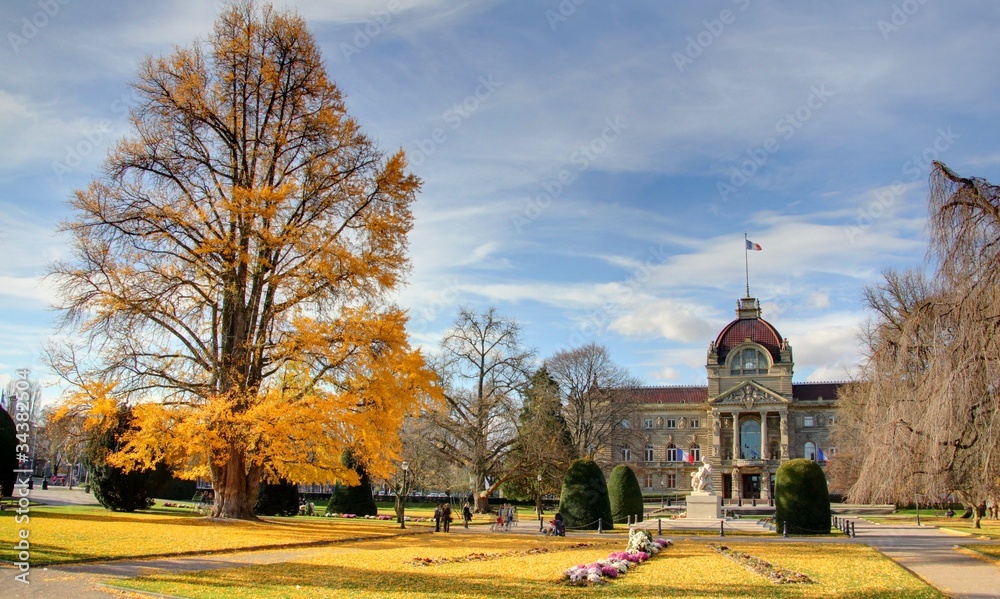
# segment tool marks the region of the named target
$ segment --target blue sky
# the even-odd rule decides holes
[[[387,152],[403,147],[424,183],[411,236],[412,274],[397,300],[410,310],[413,340],[434,347],[461,305],[496,308],[522,324],[527,342],[543,356],[591,341],[607,345],[613,357],[648,384],[702,384],[706,351],[745,291],[743,234],[764,247],[749,256],[751,293],[763,302],[764,314],[793,345],[797,381],[844,379],[860,359],[856,331],[865,318],[860,292],[886,269],[924,264],[928,161],[939,158],[960,174],[1000,181],[999,104],[1000,4],[983,0],[949,4],[938,0],[765,2],[757,0],[670,2],[377,0],[370,2],[305,0],[277,4],[300,11],[320,43],[329,73],[345,93],[348,109]],[[42,345],[53,335],[52,289],[42,280],[47,261],[66,256],[65,240],[55,233],[71,193],[96,174],[109,144],[127,131],[128,85],[141,59],[208,36],[220,3],[186,0],[151,3],[3,0],[0,15],[0,249],[0,382],[22,366],[50,379],[40,359]]]

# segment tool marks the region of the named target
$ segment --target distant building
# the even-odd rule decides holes
[[[613,465],[625,463],[635,470],[645,495],[680,495],[690,492],[690,476],[705,455],[713,467],[714,487],[727,501],[767,501],[773,497],[774,474],[781,462],[802,457],[818,461],[822,467],[837,451],[830,444],[830,425],[836,417],[836,397],[840,383],[793,383],[793,355],[791,346],[772,324],[761,318],[760,304],[756,298],[745,297],[738,301],[737,318],[725,326],[709,347],[706,364],[708,384],[704,386],[641,387],[635,390],[639,396],[638,421],[622,423],[633,431],[641,446],[617,446],[611,459]]]

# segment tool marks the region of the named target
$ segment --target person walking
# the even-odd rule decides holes
[[[442,521],[445,533],[450,532],[450,525],[452,518],[450,504],[444,503],[442,506]]]
[[[441,532],[442,514],[442,510],[439,504],[435,509],[433,517],[435,522],[435,532]]]
[[[470,505],[467,501],[463,507],[463,514],[464,526],[466,529],[469,528],[469,524],[472,518],[472,514]]]

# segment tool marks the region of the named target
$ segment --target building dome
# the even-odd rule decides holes
[[[742,343],[749,341],[763,346],[770,354],[774,362],[780,362],[780,356],[782,345],[782,337],[773,325],[760,317],[759,303],[753,298],[742,298],[737,311],[738,318],[726,325],[719,334],[714,344],[718,357],[719,363],[724,363],[730,350]]]

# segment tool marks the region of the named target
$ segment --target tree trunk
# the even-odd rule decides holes
[[[221,465],[212,464],[213,486],[215,498],[211,514],[213,518],[255,520],[254,509],[262,474],[260,466],[247,469],[242,451],[233,450],[227,462]]]

